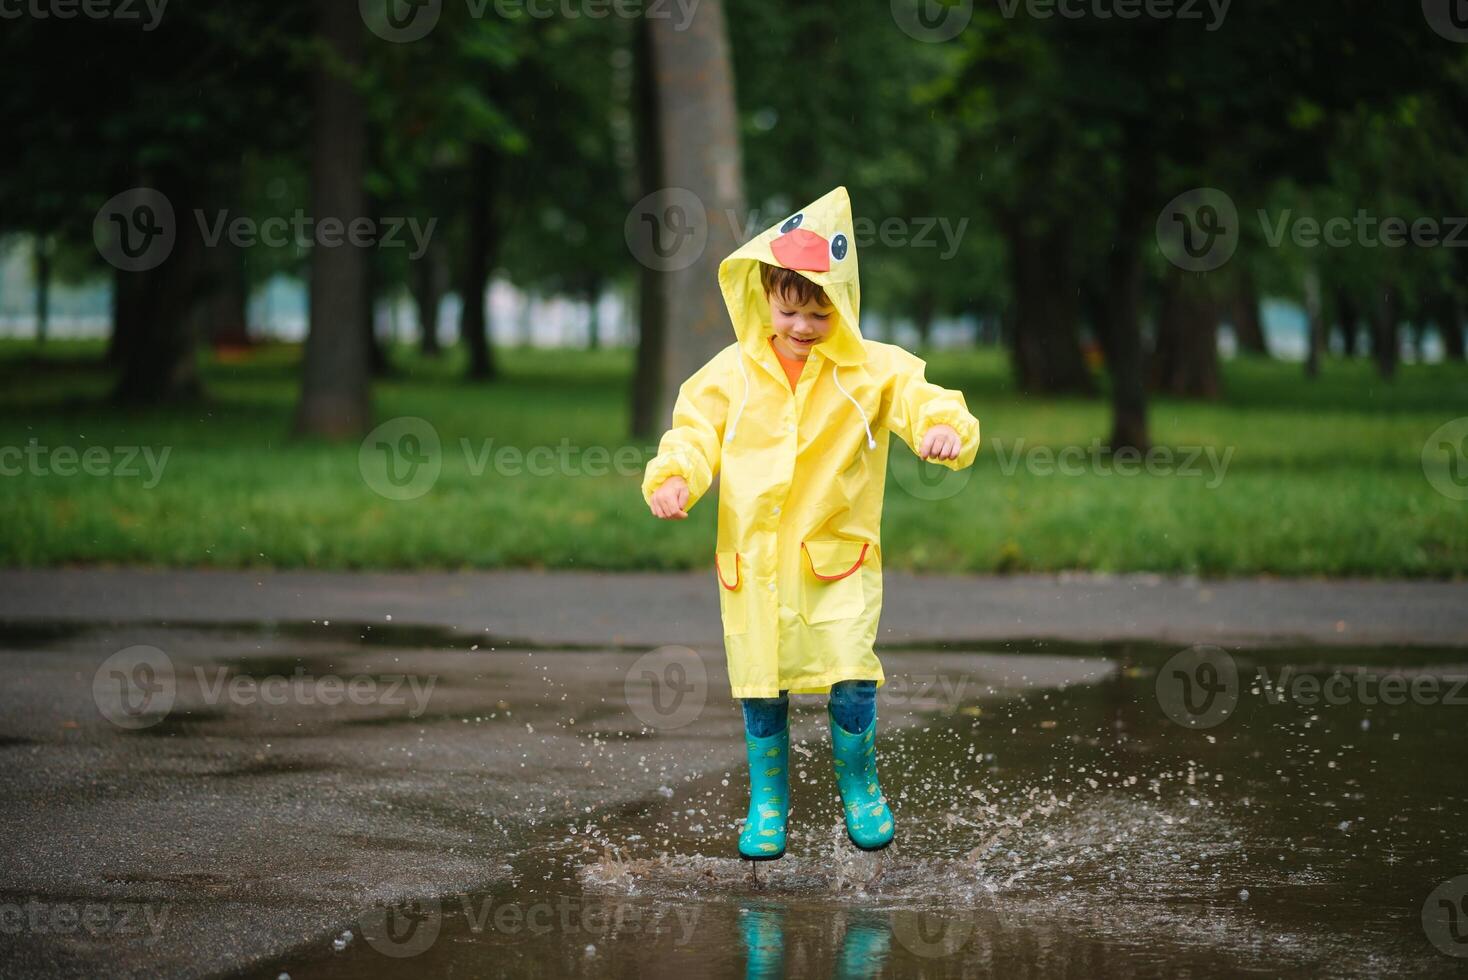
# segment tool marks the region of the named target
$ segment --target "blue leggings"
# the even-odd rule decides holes
[[[829,698],[829,706],[837,724],[844,730],[853,734],[860,734],[870,727],[876,715],[876,682],[871,680],[839,681],[832,686]],[[777,698],[741,698],[746,730],[751,737],[766,738],[782,731],[787,727],[788,711],[788,692],[782,691]]]

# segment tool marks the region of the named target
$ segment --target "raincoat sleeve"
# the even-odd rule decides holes
[[[980,442],[980,423],[968,410],[963,393],[927,382],[925,375],[925,363],[915,355],[907,354],[896,363],[892,398],[887,427],[902,438],[916,455],[928,430],[935,425],[947,424],[957,432],[962,444],[957,460],[928,460],[957,471],[973,464]]]
[[[722,442],[729,405],[729,394],[723,380],[724,374],[717,356],[682,384],[673,410],[672,427],[661,438],[658,454],[647,464],[641,488],[644,500],[650,503],[651,495],[671,476],[682,476],[689,488],[688,510],[707,492],[719,470]]]

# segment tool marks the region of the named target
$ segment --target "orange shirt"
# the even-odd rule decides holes
[[[770,343],[777,358],[784,369],[790,384],[792,391],[794,391],[804,368],[806,361],[798,358],[788,358],[780,352],[779,348],[774,342],[774,337],[770,336]]]

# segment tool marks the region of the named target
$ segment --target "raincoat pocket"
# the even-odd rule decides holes
[[[745,570],[742,564],[742,557],[737,551],[716,552],[715,559],[716,572],[719,581],[721,614],[725,635],[741,634],[747,631],[747,619],[748,589],[745,584]]]
[[[866,542],[847,540],[802,541],[802,550],[805,556],[805,573],[802,578],[802,615],[808,624],[855,618],[861,615],[866,606],[861,575],[855,574],[868,557],[871,545]]]

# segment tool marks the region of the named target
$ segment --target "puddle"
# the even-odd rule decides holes
[[[1083,682],[950,685],[939,715],[917,714],[911,704],[882,703],[881,773],[899,825],[895,847],[874,856],[853,851],[841,830],[820,699],[797,699],[789,855],[758,870],[731,858],[747,785],[741,769],[682,774],[646,800],[611,810],[589,806],[541,825],[533,846],[506,857],[510,875],[493,889],[366,911],[339,937],[261,968],[254,976],[347,977],[415,975],[728,977],[1029,976],[1130,977],[1460,975],[1464,963],[1433,944],[1468,954],[1468,919],[1439,935],[1423,928],[1423,904],[1438,885],[1468,872],[1468,846],[1462,833],[1468,774],[1459,757],[1468,716],[1463,650],[1250,651],[1238,655],[1239,697],[1229,716],[1200,731],[1172,721],[1159,707],[1156,684],[1175,648],[1128,647],[1089,651],[1096,665]],[[1388,703],[1359,679],[1386,666],[1435,681],[1437,693]],[[1308,704],[1272,695],[1286,665],[1318,686],[1344,676],[1345,698]],[[1026,655],[973,653],[962,658],[972,675],[1022,673]],[[618,745],[616,751],[652,751],[645,741]]]

